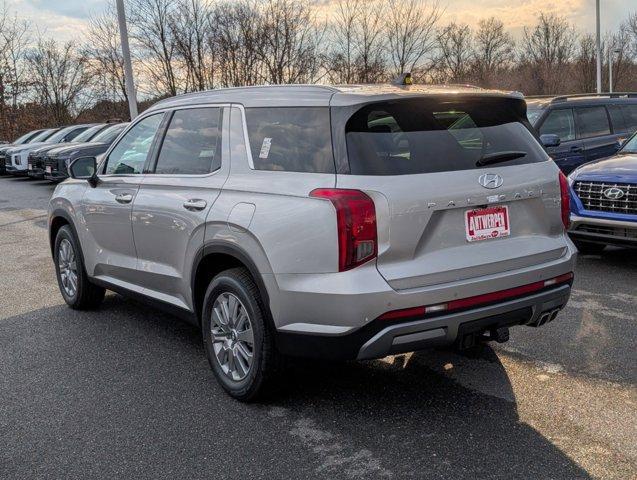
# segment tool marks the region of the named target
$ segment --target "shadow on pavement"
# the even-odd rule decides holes
[[[198,330],[168,316],[116,296],[108,296],[101,311],[79,313],[60,306],[0,320],[0,444],[0,470],[5,478],[42,477],[229,478],[466,478],[588,478],[587,474],[538,432],[519,421],[507,374],[490,348],[478,355],[489,367],[489,382],[496,386],[497,395],[487,395],[463,387],[440,372],[453,354],[435,351],[367,363],[324,364],[308,363],[287,371],[280,381],[283,390],[263,404],[244,405],[228,398],[210,375]]]

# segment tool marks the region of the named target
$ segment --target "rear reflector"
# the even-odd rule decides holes
[[[539,291],[547,287],[566,283],[572,280],[574,276],[572,272],[565,274],[547,280],[499,291],[489,293],[451,301],[445,303],[390,311],[385,313],[378,318],[382,320],[416,317],[425,317],[435,313],[456,311],[487,304]]]

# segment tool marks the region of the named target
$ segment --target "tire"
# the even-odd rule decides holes
[[[204,346],[209,363],[217,380],[227,393],[238,400],[246,402],[254,400],[266,392],[280,367],[281,357],[276,350],[273,332],[267,321],[267,312],[255,283],[246,269],[234,268],[222,272],[212,279],[207,289],[202,310],[202,331]]]
[[[66,225],[58,230],[54,245],[54,260],[58,285],[63,298],[69,307],[76,310],[89,310],[97,308],[104,299],[105,289],[91,283],[84,267],[80,246],[70,226]],[[71,282],[69,278],[74,267],[75,282]],[[68,287],[74,284],[75,288]]]
[[[580,241],[574,241],[574,243],[578,249],[581,254],[588,255],[594,255],[601,254],[604,249],[605,249],[606,245],[602,244],[593,243]]]

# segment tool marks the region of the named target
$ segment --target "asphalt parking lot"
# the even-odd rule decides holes
[[[203,353],[200,332],[181,321],[111,293],[98,311],[83,314],[66,308],[58,292],[46,236],[46,205],[54,187],[43,181],[0,177],[0,440],[0,478],[343,478],[491,478],[514,479],[637,478],[637,251],[609,249],[602,255],[579,257],[572,301],[554,322],[540,329],[516,328],[507,344],[486,347],[472,355],[435,350],[364,363],[330,364],[300,363],[281,379],[279,393],[261,404],[244,405],[228,398],[215,383]]]

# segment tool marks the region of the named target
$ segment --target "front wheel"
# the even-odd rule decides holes
[[[279,356],[274,344],[273,333],[266,320],[266,311],[257,287],[248,272],[242,268],[234,268],[218,274],[211,282],[207,290],[202,311],[202,333],[207,357],[216,378],[223,388],[232,396],[242,401],[250,401],[262,394],[272,378],[279,361]]]
[[[97,308],[104,298],[105,289],[91,283],[85,271],[79,245],[69,225],[61,227],[56,236],[54,247],[54,259],[57,279],[60,291],[66,303],[73,309],[84,310]]]

